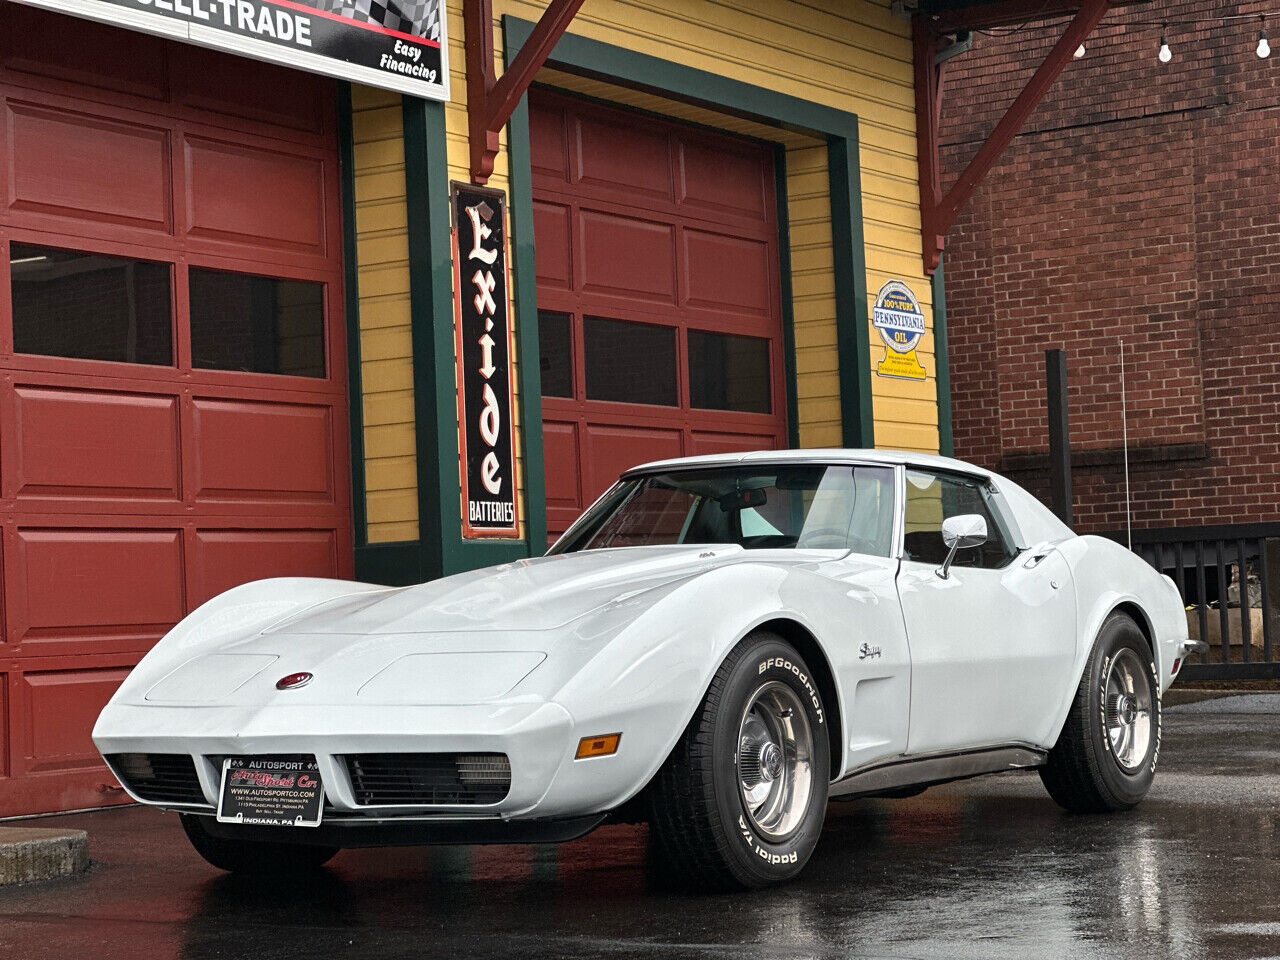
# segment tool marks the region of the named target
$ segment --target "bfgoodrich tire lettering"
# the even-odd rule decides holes
[[[774,633],[758,630],[743,640],[720,666],[699,709],[649,790],[649,818],[654,854],[672,877],[689,886],[705,889],[753,888],[783,881],[799,873],[815,847],[825,814],[830,768],[828,716],[808,666],[795,649]]]
[[[1097,813],[1131,808],[1143,799],[1151,786],[1158,760],[1162,725],[1159,676],[1144,635],[1130,616],[1115,612],[1104,622],[1091,653],[1061,735],[1040,772],[1043,783],[1054,800],[1073,813]]]
[[[228,872],[268,876],[286,876],[306,873],[317,870],[338,852],[338,848],[332,847],[230,839],[214,836],[205,831],[202,817],[181,813],[180,818],[187,836],[197,853],[213,866]]]

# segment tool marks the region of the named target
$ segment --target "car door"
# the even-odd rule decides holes
[[[1063,556],[1053,547],[1019,550],[1014,527],[990,482],[978,477],[906,467],[902,557],[897,582],[910,651],[911,683],[908,753],[916,755],[1019,742],[1044,743],[1062,700],[1063,684],[1075,652],[1076,610],[1071,572]],[[988,541],[981,547],[958,552],[946,578],[938,574],[947,552],[940,527],[945,517],[980,514],[987,523]]]
[[[825,598],[815,594],[795,598],[796,605],[832,627],[827,651],[841,687],[847,743],[846,764],[850,770],[902,755],[907,746],[910,703],[910,655],[896,596],[897,557],[895,520],[896,470],[881,465],[860,465],[853,468],[832,468],[831,474],[844,478],[843,489],[832,484],[825,500],[815,498],[796,548],[838,546],[849,551],[844,557],[822,564],[822,574],[839,585],[829,596],[836,602],[827,611]]]

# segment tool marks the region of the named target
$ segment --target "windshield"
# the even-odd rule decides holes
[[[814,465],[737,465],[730,467],[667,472],[624,480],[614,487],[552,553],[616,547],[688,544],[737,544],[747,549],[813,549],[848,550],[875,556],[891,556],[893,519],[893,472],[891,468]]]

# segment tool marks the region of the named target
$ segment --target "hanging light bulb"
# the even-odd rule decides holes
[[[1271,51],[1265,26],[1265,16],[1260,16],[1261,29],[1260,29],[1258,42],[1256,50],[1256,54],[1260,59],[1264,59],[1270,56]]]
[[[1165,35],[1165,30],[1168,25],[1162,25],[1162,33],[1160,37],[1160,43],[1158,55],[1158,60],[1162,63],[1168,64],[1171,61],[1173,56]]]
[[[1084,57],[1086,51],[1085,46],[1082,42],[1074,52],[1073,57],[1076,59],[1080,59]]]

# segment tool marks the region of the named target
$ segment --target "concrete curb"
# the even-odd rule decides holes
[[[1280,693],[1251,693],[1201,700],[1169,707],[1170,713],[1190,713],[1231,715],[1280,716]]]
[[[66,830],[20,827],[0,827],[0,886],[63,878],[84,872],[89,865],[87,832],[80,830]]]
[[[1226,688],[1222,689],[1209,689],[1180,687],[1176,686],[1165,692],[1162,698],[1162,703],[1166,706],[1181,706],[1205,701],[1216,700],[1237,696],[1270,692],[1255,690]]]

